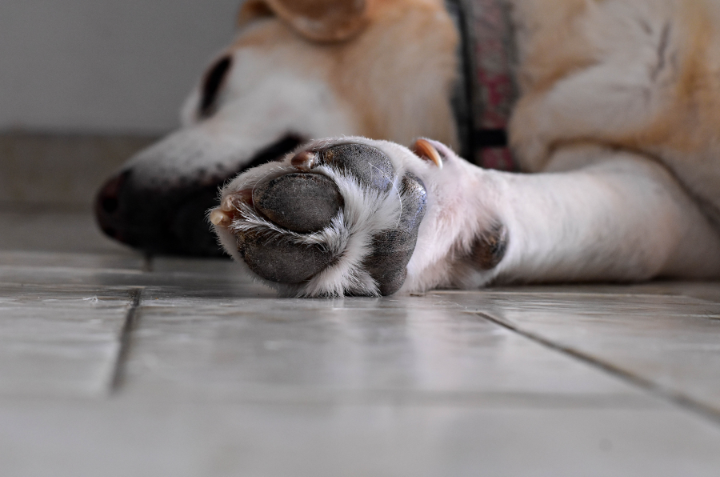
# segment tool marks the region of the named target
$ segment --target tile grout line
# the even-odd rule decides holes
[[[714,408],[697,401],[691,397],[675,390],[658,384],[610,363],[601,360],[577,350],[554,342],[537,334],[522,329],[507,321],[483,312],[467,312],[480,316],[497,325],[516,333],[541,345],[572,357],[621,379],[633,385],[641,388],[653,395],[673,403],[720,424],[720,410]]]
[[[126,314],[119,338],[119,348],[114,365],[109,388],[109,394],[114,394],[119,390],[123,383],[125,364],[127,360],[131,346],[132,334],[136,328],[138,323],[138,310],[142,296],[142,289],[135,289],[130,292],[130,297],[132,301],[131,305]]]

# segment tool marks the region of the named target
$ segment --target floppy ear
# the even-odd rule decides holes
[[[266,17],[270,17],[274,15],[273,12],[267,4],[265,0],[245,0],[242,4],[238,14],[237,26],[242,27],[255,20]]]
[[[374,0],[247,0],[240,11],[239,22],[240,26],[254,19],[272,15],[276,15],[288,23],[301,35],[311,40],[326,42],[342,41],[350,38],[359,33],[368,24],[370,5]]]

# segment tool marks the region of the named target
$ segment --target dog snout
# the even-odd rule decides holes
[[[205,219],[206,210],[215,203],[219,186],[223,183],[226,177],[178,180],[173,183],[145,185],[137,183],[135,171],[126,169],[107,180],[98,193],[95,202],[95,215],[101,230],[110,237],[127,245],[149,253],[189,255],[218,256],[225,255],[218,246]]]
[[[236,150],[236,146],[206,135],[200,129],[190,129],[170,136],[136,155],[124,169],[105,182],[96,197],[95,212],[100,229],[109,237],[147,253],[201,256],[224,256],[225,254],[219,246],[207,219],[207,211],[216,205],[220,187],[243,170],[277,160],[295,149],[304,139],[294,134],[281,135],[276,141],[253,153]]]
[[[95,205],[95,214],[99,225],[102,231],[107,235],[118,240],[123,241],[118,226],[118,213],[120,196],[124,185],[131,175],[131,171],[125,170],[107,180],[97,194]]]

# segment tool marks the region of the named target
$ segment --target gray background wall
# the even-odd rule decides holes
[[[214,55],[232,40],[239,0],[0,0],[0,208],[8,206],[15,210],[20,206],[89,208],[100,184],[134,153],[176,126],[181,103]]]
[[[176,127],[180,104],[212,56],[232,39],[235,17],[242,0],[1,0],[0,5],[0,130],[28,130],[33,131],[156,134]]]

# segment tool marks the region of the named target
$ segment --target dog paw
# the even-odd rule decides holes
[[[242,174],[222,190],[221,205],[212,210],[209,217],[223,246],[262,280],[286,294],[299,296],[388,295],[398,291],[406,280],[408,264],[415,250],[420,226],[428,208],[428,192],[421,177],[430,168],[442,164],[433,148],[418,155],[392,143],[349,138],[344,140],[316,141],[278,163],[264,165]]]

